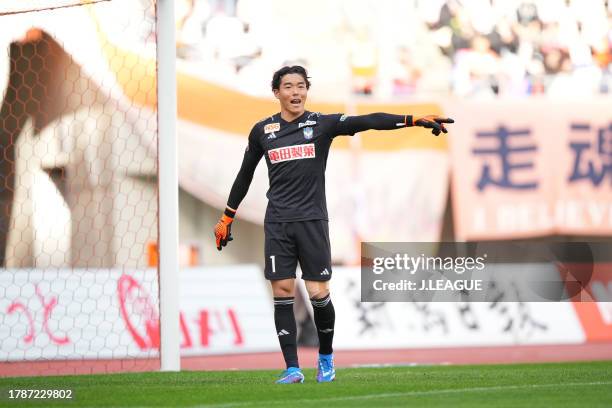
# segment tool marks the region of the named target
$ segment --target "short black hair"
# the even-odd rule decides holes
[[[309,89],[310,87],[310,83],[309,78],[307,72],[305,68],[299,65],[295,65],[291,66],[285,66],[276,71],[273,75],[273,78],[271,84],[272,90],[279,89],[282,77],[288,74],[297,74],[301,75],[304,79],[306,84],[306,88]]]

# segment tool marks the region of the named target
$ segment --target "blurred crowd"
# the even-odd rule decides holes
[[[182,0],[177,13],[178,55],[185,61],[201,63],[209,77],[253,94],[269,94],[269,78],[274,70],[285,63],[301,63],[308,67],[320,96],[341,98],[350,93],[377,97],[410,96],[423,97],[448,93],[471,98],[520,97],[540,94],[553,97],[593,96],[612,92],[612,0],[311,0],[307,2],[296,0]]]
[[[565,96],[590,95],[610,92],[612,59],[612,4],[601,0],[546,0],[517,2],[510,8],[507,1],[466,1],[464,6],[458,1],[445,1],[440,10],[438,20],[427,24],[433,33],[442,33],[437,43],[445,54],[453,63],[451,84],[453,92],[462,95],[492,94],[497,95],[529,95],[545,93],[554,96]]]

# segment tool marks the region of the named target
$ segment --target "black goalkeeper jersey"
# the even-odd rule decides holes
[[[290,122],[283,120],[279,112],[257,123],[251,130],[241,169],[232,188],[228,202],[230,208],[236,209],[246,194],[258,162],[264,156],[268,167],[269,189],[267,193],[268,203],[264,222],[284,222],[328,219],[325,189],[325,170],[330,147],[334,137],[340,135],[352,135],[357,132],[369,129],[394,129],[407,126],[408,116],[380,113],[357,116],[349,116],[341,114],[323,114],[305,111],[300,117]]]

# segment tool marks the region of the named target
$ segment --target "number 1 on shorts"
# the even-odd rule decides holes
[[[272,265],[272,273],[275,273],[276,272],[275,267],[275,255],[271,255],[270,257]]]

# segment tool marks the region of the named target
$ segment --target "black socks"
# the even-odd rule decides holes
[[[283,355],[287,368],[292,367],[299,367],[297,352],[297,327],[293,308],[294,304],[294,297],[274,297],[274,317],[277,334]]]
[[[333,350],[332,346],[334,330],[335,316],[335,311],[329,293],[324,298],[320,299],[310,298],[313,307],[315,326],[316,324],[319,341],[319,353],[327,355],[332,354]]]

